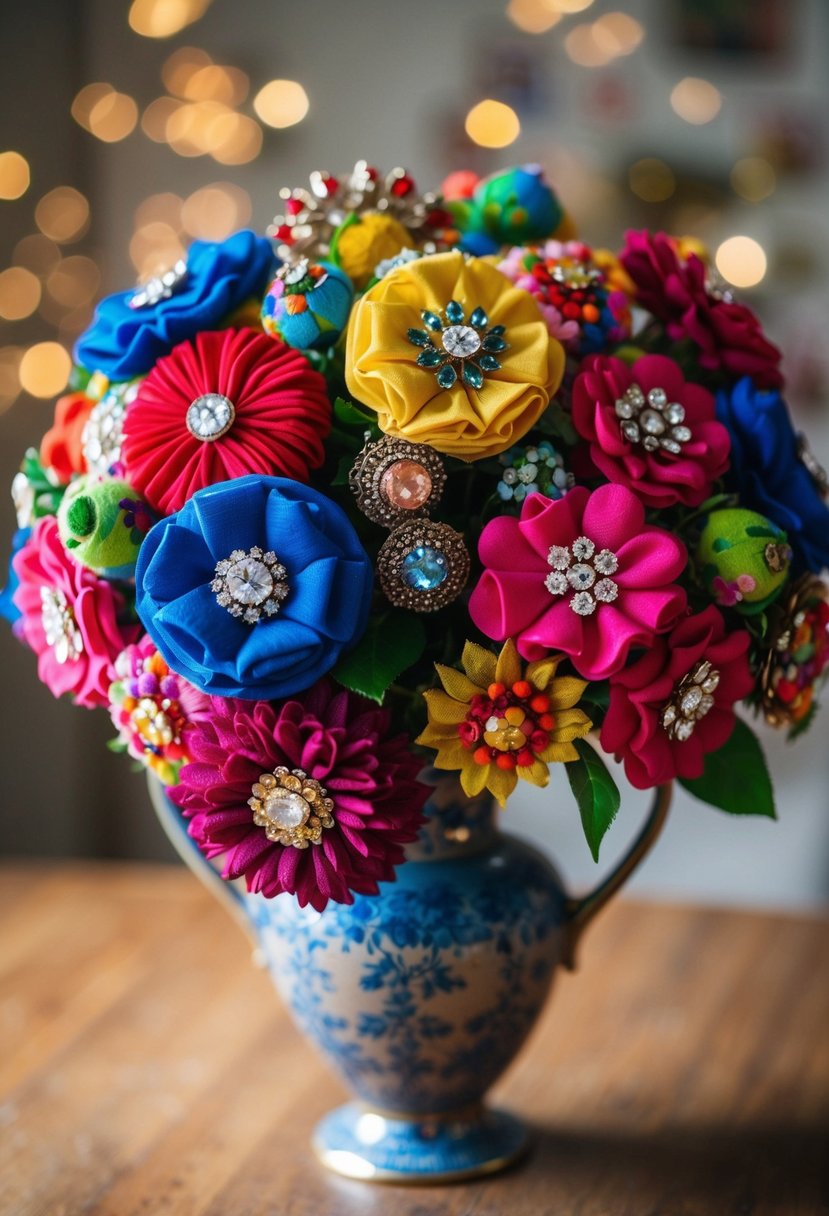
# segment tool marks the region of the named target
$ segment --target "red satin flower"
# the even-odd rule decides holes
[[[181,343],[158,362],[143,382],[125,417],[122,458],[130,482],[160,513],[175,513],[198,489],[250,474],[279,475],[305,483],[324,460],[324,443],[331,426],[331,409],[323,376],[313,370],[302,354],[270,336],[245,328],[202,332],[194,340]]]

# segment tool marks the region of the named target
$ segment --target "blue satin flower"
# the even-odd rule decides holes
[[[0,591],[0,617],[5,618],[13,627],[22,615],[12,599],[19,584],[18,578],[13,565],[13,560],[16,555],[23,547],[31,535],[31,528],[20,528],[15,532],[12,543],[12,551],[9,564],[8,581],[6,587]]]
[[[717,395],[717,416],[732,436],[731,468],[727,478],[728,487],[738,492],[741,505],[759,512],[786,531],[795,556],[795,572],[809,570],[817,573],[829,565],[829,510],[814,479],[798,455],[798,442],[786,404],[778,391],[757,389],[750,377],[743,377],[729,391],[721,390]]]
[[[196,493],[178,512],[157,523],[147,535],[140,550],[136,573],[137,609],[144,626],[169,666],[206,694],[251,699],[278,699],[306,689],[333,667],[342,652],[357,642],[365,630],[374,582],[371,563],[345,513],[337,504],[305,485],[289,479],[249,476],[213,485]],[[217,564],[237,550],[247,552],[255,547],[275,553],[287,572],[288,593],[277,613],[251,624],[231,614],[211,588]]]
[[[192,337],[201,330],[217,328],[226,317],[251,297],[261,297],[278,264],[269,241],[248,230],[241,230],[222,242],[193,241],[188,253],[186,277],[172,295],[153,304],[130,307],[136,289],[111,295],[100,301],[91,325],[78,341],[75,348],[75,360],[90,371],[101,371],[112,381],[126,380],[145,373],[177,344]]]

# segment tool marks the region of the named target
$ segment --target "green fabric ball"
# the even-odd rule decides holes
[[[64,495],[57,516],[60,536],[67,551],[75,560],[104,578],[125,579],[134,577],[137,555],[146,531],[138,525],[138,517],[148,522],[147,508],[129,484],[122,480],[105,478],[89,474],[73,481]]]
[[[747,615],[759,614],[777,597],[788,579],[792,553],[785,533],[759,513],[740,508],[727,508],[712,512],[706,520],[696,552],[696,560],[700,575],[708,590],[717,603]]]

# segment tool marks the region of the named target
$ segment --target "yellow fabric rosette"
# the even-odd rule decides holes
[[[562,380],[565,361],[564,349],[550,334],[533,296],[513,285],[500,271],[481,259],[468,259],[455,250],[411,262],[386,275],[356,303],[349,322],[346,351],[346,381],[352,397],[377,413],[379,426],[387,434],[430,445],[439,452],[469,461],[497,455],[512,446],[535,424]],[[461,375],[451,389],[441,389],[432,370],[416,365],[418,350],[407,338],[408,328],[423,329],[422,310],[429,310],[440,315],[451,300],[459,302],[468,317],[477,306],[485,310],[490,326],[503,325],[508,349],[498,356],[502,368],[487,372],[480,391],[463,383]],[[440,345],[440,334],[434,334],[436,345]]]

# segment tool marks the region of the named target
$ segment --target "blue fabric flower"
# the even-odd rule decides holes
[[[23,547],[31,535],[31,528],[20,528],[15,532],[12,543],[12,551],[9,564],[8,582],[5,588],[0,591],[0,617],[5,618],[13,627],[20,618],[22,614],[14,602],[13,597],[19,583],[13,564],[13,560],[16,555]]]
[[[252,296],[260,297],[278,264],[269,241],[248,230],[241,230],[221,243],[193,241],[187,256],[187,273],[180,287],[168,297],[140,307],[129,306],[136,289],[111,295],[100,302],[91,325],[76,343],[75,360],[90,371],[101,371],[112,381],[126,380],[145,373],[177,344],[206,329],[214,329],[231,313]]]
[[[806,569],[817,573],[829,564],[829,508],[822,498],[816,483],[798,455],[798,442],[786,404],[778,391],[757,389],[750,377],[743,377],[729,391],[721,390],[717,395],[717,417],[727,428],[731,437],[732,450],[728,486],[738,492],[741,506],[758,511],[786,532],[795,556],[795,573]]]
[[[206,694],[251,699],[277,699],[306,689],[334,666],[341,653],[362,637],[367,621],[373,585],[372,565],[342,508],[308,486],[288,479],[250,476],[212,485],[196,493],[181,510],[159,522],[143,540],[136,572],[137,610],[145,628],[170,667]],[[231,614],[211,588],[217,565],[237,550],[248,552],[255,547],[274,552],[287,573],[288,592],[277,613],[251,624]]]

